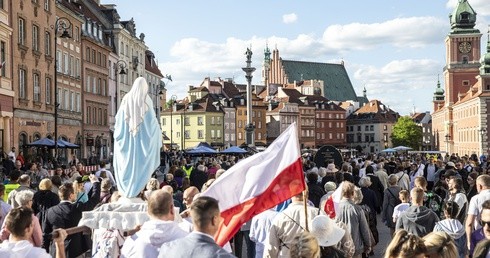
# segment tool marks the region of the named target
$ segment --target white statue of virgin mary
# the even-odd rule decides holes
[[[135,81],[130,91],[124,96],[116,116],[114,135],[114,148],[113,163],[118,190],[122,196],[129,198],[135,197],[142,191],[149,180],[153,172],[157,169],[160,164],[160,149],[162,145],[161,131],[153,107],[153,103],[148,94],[148,85],[146,81],[143,77],[138,77]]]

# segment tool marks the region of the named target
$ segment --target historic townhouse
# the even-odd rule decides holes
[[[56,47],[56,58],[57,62],[56,71],[57,78],[54,85],[57,91],[58,103],[58,138],[78,144],[82,143],[82,98],[81,56],[82,52],[81,45],[81,30],[84,19],[79,15],[78,6],[66,0],[57,2],[56,7],[56,12],[58,28],[55,45]],[[64,161],[68,161],[70,157],[68,149],[59,149],[59,157]],[[50,42],[51,32],[46,32],[46,47]],[[82,158],[80,150],[71,150],[78,158]],[[46,85],[51,84],[51,78],[46,78]],[[68,37],[63,36],[64,31],[68,32]]]
[[[161,108],[162,110],[162,105],[166,102],[160,100],[164,99],[162,95],[163,95],[164,84],[162,80],[163,76],[157,64],[155,59],[155,55],[151,51],[147,50],[144,57],[146,79],[149,87],[148,94],[150,97],[152,99],[156,116],[159,121],[160,113]]]
[[[54,90],[54,71],[55,67],[54,38],[54,27],[56,20],[56,8],[54,0],[38,0],[34,1],[12,1],[10,5],[12,28],[15,28],[10,46],[9,40],[2,43],[7,46],[0,46],[3,49],[12,49],[12,58],[6,61],[5,69],[2,69],[2,73],[11,74],[14,92],[13,107],[14,118],[13,123],[13,145],[19,149],[31,142],[42,137],[52,137],[54,133],[54,111],[55,107]],[[59,135],[71,135],[66,131],[60,130]],[[3,1],[4,8],[9,8],[5,5],[11,1]],[[2,87],[4,87],[3,82],[4,78],[2,75]],[[7,39],[2,36],[2,41]]]
[[[347,146],[351,149],[356,149],[361,152],[366,153],[377,153],[388,147],[392,147],[391,136],[393,127],[400,116],[399,114],[388,107],[378,100],[372,100],[347,117]]]
[[[12,47],[11,45],[12,41],[12,22],[11,17],[12,11],[10,7],[10,2],[13,0],[0,1],[0,64],[2,64],[0,71],[0,148],[0,152],[8,152],[13,146],[17,146],[13,141],[13,114],[14,89],[14,85],[12,82],[12,53],[11,55]]]
[[[110,131],[109,122],[109,110],[111,102],[108,89],[109,71],[109,67],[108,58],[112,50],[111,43],[112,42],[105,32],[104,17],[101,13],[93,10],[98,10],[89,2],[82,4],[80,10],[84,17],[84,21],[81,32],[82,50],[82,54],[83,62],[82,66],[83,86],[83,103],[84,117],[83,136],[84,140],[82,146],[83,156],[91,160],[108,159],[111,147]]]

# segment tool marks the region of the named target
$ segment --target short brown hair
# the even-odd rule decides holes
[[[476,180],[478,184],[480,184],[485,187],[488,188],[490,188],[490,175],[484,174],[479,176],[478,176],[477,180]]]
[[[417,203],[421,203],[423,201],[424,195],[424,190],[422,188],[418,187],[414,187],[411,191],[411,197],[413,201],[414,199]]]
[[[173,209],[173,198],[169,193],[165,191],[160,189],[161,190],[156,190],[151,193],[148,202],[148,213],[152,215],[159,216],[165,215],[169,214],[171,209]]]
[[[419,187],[425,190],[427,189],[427,181],[424,177],[420,176],[417,176],[414,180],[414,185],[417,187]]]
[[[13,235],[19,237],[24,237],[25,235],[25,229],[29,227],[32,223],[32,215],[33,213],[31,209],[24,207],[17,207],[19,208],[14,208],[10,210],[5,219],[5,223],[6,227],[10,232]]]
[[[219,209],[218,200],[211,197],[206,196],[202,196],[197,198],[192,202],[191,207],[191,216],[193,220],[194,225],[200,228],[207,228],[211,222],[214,216],[219,215]]]
[[[69,183],[64,183],[59,189],[59,196],[61,200],[69,200],[71,194],[74,194],[74,190],[73,185]]]

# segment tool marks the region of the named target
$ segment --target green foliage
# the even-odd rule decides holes
[[[399,146],[401,145],[410,147],[415,150],[419,149],[422,143],[423,135],[422,131],[422,127],[418,126],[412,119],[412,118],[408,116],[404,116],[399,118],[396,124],[394,125],[391,137],[393,145],[393,147]]]

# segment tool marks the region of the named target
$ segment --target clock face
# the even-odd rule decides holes
[[[471,50],[471,43],[469,42],[461,42],[459,45],[459,51],[462,53],[469,53]]]

